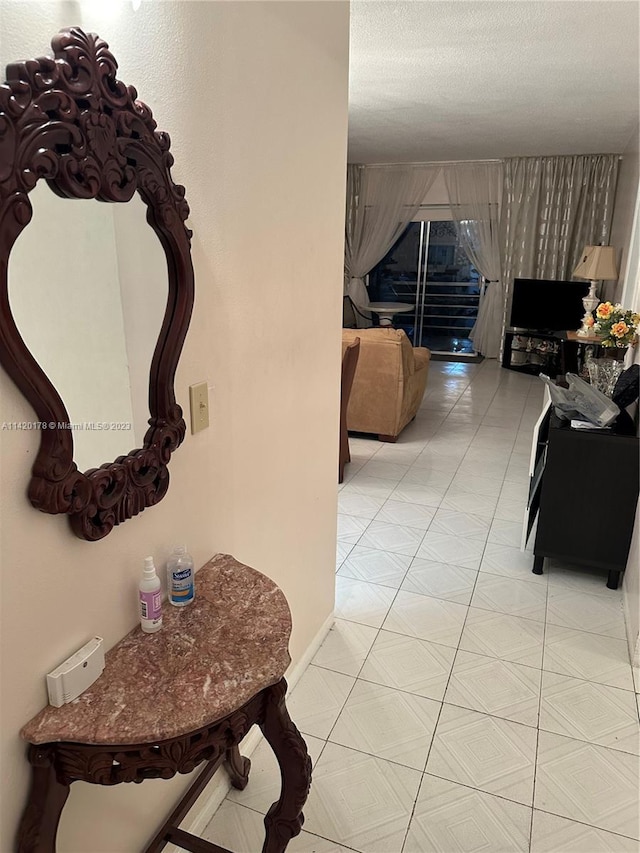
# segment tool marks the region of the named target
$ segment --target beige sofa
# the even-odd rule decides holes
[[[368,329],[342,329],[343,347],[360,337],[360,351],[347,411],[347,425],[349,431],[377,434],[378,438],[383,441],[395,442],[402,429],[415,417],[425,391],[431,352],[425,348],[413,348],[404,331],[391,328],[372,328]]]

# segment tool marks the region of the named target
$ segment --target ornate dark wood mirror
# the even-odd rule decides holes
[[[184,439],[186,427],[174,393],[174,377],[193,308],[194,278],[190,252],[190,232],[184,224],[189,212],[183,187],[174,184],[170,172],[173,161],[168,134],[158,131],[150,109],[137,99],[136,90],[116,79],[117,64],[105,41],[74,27],[58,34],[52,39],[53,56],[8,65],[6,84],[0,87],[0,362],[33,407],[41,444],[33,466],[27,495],[35,508],[48,513],[67,513],[76,536],[94,541],[105,537],[113,527],[163,499],[169,484],[168,464],[172,453]],[[11,288],[11,251],[34,214],[30,194],[42,179],[59,198],[125,203],[141,199],[146,207],[146,220],[161,245],[166,261],[167,292],[165,308],[148,373],[148,428],[140,447],[82,472],[74,461],[74,429],[59,387],[55,387],[22,332],[24,323],[16,323],[18,302]],[[43,260],[63,278],[74,275],[74,232],[69,233],[68,249]],[[109,363],[116,344],[102,342],[103,364]],[[89,375],[89,382],[99,384],[99,365]],[[62,306],[73,297],[55,293]],[[66,339],[59,342],[70,349],[75,341]],[[144,305],[136,312],[145,319]],[[82,351],[72,356],[82,360]]]

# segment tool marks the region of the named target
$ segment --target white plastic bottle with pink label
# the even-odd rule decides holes
[[[154,564],[153,557],[145,557],[143,574],[139,584],[140,622],[142,631],[148,633],[154,633],[162,628],[162,594],[161,583]]]

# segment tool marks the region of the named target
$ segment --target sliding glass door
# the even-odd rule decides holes
[[[369,294],[371,302],[402,302],[416,306],[412,313],[395,314],[394,325],[405,330],[415,346],[425,346],[438,353],[474,356],[473,344],[468,337],[477,317],[480,294],[481,278],[459,243],[453,221],[412,222],[390,251],[369,274]]]

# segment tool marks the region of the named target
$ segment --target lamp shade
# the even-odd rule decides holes
[[[595,281],[602,280],[610,280],[617,279],[618,273],[616,265],[615,248],[610,246],[585,246],[580,261],[572,273],[576,277]]]

